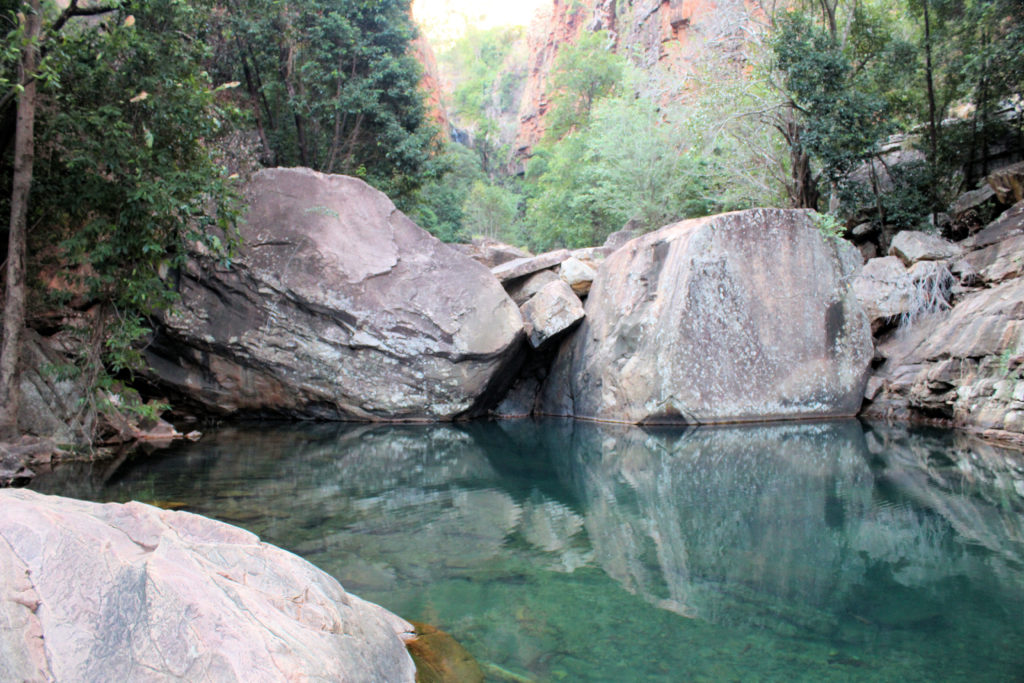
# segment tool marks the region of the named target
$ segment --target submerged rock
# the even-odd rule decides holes
[[[408,647],[417,665],[417,683],[481,683],[485,680],[483,671],[478,663],[466,649],[447,633],[428,624],[415,622],[415,637],[408,642]]]
[[[636,239],[606,258],[588,297],[585,322],[563,349],[541,394],[541,413],[631,422],[707,423],[855,414],[859,408],[872,348],[868,321],[848,284],[861,264],[856,250],[844,242],[825,240],[804,211],[752,210],[681,222]]]
[[[146,352],[159,386],[208,411],[221,414],[249,413],[350,420],[444,420],[483,411],[501,390],[509,364],[516,364],[523,324],[517,307],[486,268],[438,241],[401,214],[386,196],[358,179],[320,174],[306,169],[268,169],[256,174],[249,187],[250,209],[241,230],[245,244],[230,270],[204,260],[193,261],[180,277],[181,306],[165,319],[163,329]]]
[[[229,681],[288,680],[414,681],[415,670],[403,643],[413,626],[389,612],[348,593],[334,579],[294,555],[264,543],[247,531],[189,513],[165,511],[138,503],[102,505],[19,490],[0,490],[0,584],[5,588],[0,603],[0,680],[95,680],[206,680]]]

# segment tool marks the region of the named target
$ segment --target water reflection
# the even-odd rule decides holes
[[[619,583],[658,607],[714,622],[770,627],[779,619],[803,629],[834,633],[844,617],[895,627],[916,624],[923,615],[907,605],[880,611],[863,602],[864,587],[876,581],[880,567],[897,586],[943,593],[946,582],[960,576],[993,577],[1019,590],[1024,533],[1024,501],[1012,490],[1010,469],[993,456],[974,472],[991,474],[988,483],[968,471],[978,452],[994,454],[992,447],[977,442],[943,447],[941,441],[896,428],[873,428],[870,446],[858,421],[841,423],[756,426],[664,432],[577,425],[567,429],[570,448],[551,448],[561,477],[580,499],[597,563]],[[947,453],[951,466],[946,472],[926,467],[932,449]],[[974,496],[964,495],[966,482],[977,485]],[[972,544],[980,543],[994,553],[978,554]]]
[[[915,678],[1004,678],[1024,666],[1024,572],[1024,467],[1019,457],[963,435],[843,422],[681,430],[628,427],[566,421],[514,422],[429,426],[308,426],[267,429],[227,429],[164,456],[134,463],[111,481],[65,472],[70,481],[38,479],[35,488],[106,500],[142,499],[234,522],[306,557],[339,578],[345,586],[410,618],[440,623],[495,671],[584,680],[678,680],[680,676],[789,678],[813,670],[816,677]]]

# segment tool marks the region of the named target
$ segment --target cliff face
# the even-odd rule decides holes
[[[520,105],[519,116],[520,123],[515,142],[516,156],[528,156],[531,149],[540,139],[544,132],[544,118],[549,106],[547,88],[550,75],[560,48],[575,43],[593,15],[592,10],[577,0],[553,0],[553,6],[539,10],[529,28],[527,38],[529,63],[527,79]]]
[[[560,48],[575,42],[583,31],[607,31],[617,53],[627,55],[634,64],[647,71],[662,69],[684,82],[693,75],[694,68],[704,61],[712,59],[741,69],[744,62],[743,50],[763,14],[758,2],[747,0],[587,0],[554,0],[552,7],[539,13],[529,30],[530,62],[529,78],[520,109],[520,126],[516,147],[518,156],[527,156],[545,131],[544,119],[549,103],[548,83]]]
[[[444,104],[442,82],[435,54],[429,42],[425,36],[420,34],[413,43],[414,56],[423,68],[423,76],[420,83],[420,88],[424,91],[426,104],[428,108],[427,116],[437,124],[446,139],[449,133],[450,124],[446,109]]]

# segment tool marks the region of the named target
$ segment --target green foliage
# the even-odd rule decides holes
[[[517,42],[522,39],[522,29],[518,27],[500,27],[484,30],[471,27],[452,47],[441,56],[441,60],[455,76],[450,113],[458,119],[475,127],[483,126],[494,121],[500,113],[514,111],[518,105],[516,97],[526,77],[525,64],[508,64]]]
[[[206,18],[203,3],[152,0],[133,14],[134,24],[126,27],[127,11],[108,17],[105,30],[70,30],[49,58],[62,86],[46,89],[51,103],[39,118],[34,195],[48,200],[33,203],[37,222],[61,228],[60,259],[83,268],[89,298],[106,304],[119,314],[113,317],[114,328],[107,339],[107,357],[116,369],[131,363],[121,360],[144,330],[139,318],[167,308],[176,298],[163,274],[184,262],[187,244],[197,242],[214,254],[227,254],[235,239],[232,183],[204,144],[222,132],[229,112],[218,104],[215,89],[201,65],[207,55],[201,42],[184,40],[183,35],[200,35]]]
[[[779,19],[772,44],[778,68],[783,74],[783,86],[795,109],[801,113],[803,129],[799,144],[817,160],[824,176],[832,183],[839,183],[859,163],[866,159],[891,128],[886,101],[880,94],[869,89],[869,80],[860,77],[863,70],[856,68],[844,48],[826,28],[816,25],[808,15],[792,12]],[[861,43],[863,49],[873,49],[878,40]]]
[[[558,245],[577,247],[599,244],[612,232],[631,219],[648,229],[653,229],[684,217],[704,215],[723,209],[709,163],[698,151],[695,137],[688,133],[683,109],[668,114],[652,100],[632,96],[606,98],[594,106],[590,125],[571,133],[554,145],[540,150],[530,170],[537,178],[536,191],[529,205],[527,219],[532,229],[531,244],[537,249]]]
[[[844,210],[850,207],[870,207],[872,211],[870,218],[877,228],[885,227],[890,234],[909,229],[931,229],[928,220],[933,208],[932,202],[937,190],[943,204],[954,198],[940,188],[933,187],[935,183],[931,168],[924,160],[892,165],[885,170],[889,181],[876,196],[867,183],[848,179],[838,188]]]
[[[513,229],[518,210],[519,196],[503,187],[483,181],[476,181],[470,190],[463,206],[463,213],[465,217],[464,230],[471,235],[487,237],[504,241],[514,241]]]
[[[1010,144],[1020,153],[1024,152],[1024,138],[1020,134],[1020,120],[1024,112],[1020,100],[1024,89],[1024,0],[913,0],[911,6],[921,22],[926,4],[930,11],[934,78],[939,119],[951,108],[960,104],[961,122],[939,127],[937,158],[929,159],[937,178],[962,173],[965,188],[973,189],[978,179],[989,170],[983,160],[992,150]],[[1008,106],[1015,107],[1017,120],[1008,119],[1003,113]]]
[[[700,97],[684,97],[664,87],[665,78],[659,73],[647,73],[625,66],[619,81],[591,104],[587,120],[576,123],[571,131],[556,141],[549,140],[537,148],[527,170],[528,194],[526,217],[530,246],[536,250],[559,246],[581,247],[599,244],[628,221],[647,231],[684,218],[778,202],[778,192],[763,160],[774,143],[768,128],[754,117],[743,115],[743,108],[759,109],[763,94],[726,66],[716,66],[695,74],[691,85],[707,83]]]
[[[825,2],[799,2],[776,18],[771,43],[783,90],[795,115],[796,129],[782,129],[796,160],[801,152],[811,155],[813,175],[805,178],[805,185],[822,178],[849,199],[859,192],[845,181],[850,171],[878,152],[875,145],[897,129],[919,132],[919,146],[927,155],[927,165],[891,170],[893,189],[875,188],[882,194],[868,198],[860,188],[860,198],[881,211],[873,219],[893,229],[918,225],[927,214],[942,210],[960,190],[972,188],[988,170],[985,159],[996,149],[1006,145],[1022,147],[1019,123],[999,111],[1019,100],[1024,82],[1024,2],[1020,0],[908,0],[894,3],[871,0],[829,0]],[[949,123],[947,117],[955,104],[968,113],[962,123]]]
[[[257,126],[262,128],[275,164],[288,166],[303,165],[317,170],[361,176],[396,200],[406,198],[440,170],[431,161],[438,133],[426,118],[424,102],[418,89],[422,71],[409,47],[416,34],[409,13],[409,0],[290,0],[240,0],[232,5],[220,29],[225,77],[242,82]]]
[[[833,240],[841,238],[845,231],[845,226],[841,220],[835,215],[831,213],[819,213],[815,211],[810,214],[813,223],[820,233],[827,239]]]
[[[932,209],[931,200],[935,178],[925,162],[915,162],[891,167],[889,171],[893,186],[881,196],[882,209],[886,224],[894,232],[910,229],[918,229],[926,224],[928,216]]]
[[[469,237],[464,228],[464,216],[463,207],[472,185],[486,177],[481,168],[479,159],[472,149],[456,144],[448,144],[438,160],[448,170],[442,176],[427,182],[418,190],[408,213],[417,224],[445,242],[463,241]]]
[[[607,34],[602,31],[584,33],[576,44],[563,47],[556,59],[551,84],[551,108],[546,121],[545,140],[549,142],[557,141],[576,127],[585,127],[589,122],[591,111],[597,101],[613,94],[622,82],[626,68],[626,59],[611,50]]]
[[[177,298],[169,275],[184,263],[188,250],[195,247],[227,261],[237,238],[234,223],[238,212],[233,180],[217,162],[209,144],[225,131],[232,112],[202,65],[211,56],[202,37],[214,6],[212,1],[152,0],[132,9],[118,9],[99,16],[99,23],[71,20],[58,35],[46,33],[58,10],[50,5],[45,24],[39,105],[35,128],[35,160],[30,211],[30,258],[35,267],[44,266],[52,281],[62,282],[92,308],[90,315],[71,317],[80,321],[70,332],[80,340],[75,363],[93,389],[109,388],[111,375],[139,368],[138,340],[149,332],[148,317],[171,306]],[[9,177],[11,160],[3,158],[3,177]],[[19,37],[11,33],[4,39],[7,47]]]

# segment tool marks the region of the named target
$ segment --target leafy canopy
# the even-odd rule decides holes
[[[147,317],[170,306],[177,298],[169,274],[182,265],[192,244],[226,259],[235,240],[233,180],[216,160],[211,142],[225,132],[232,111],[202,65],[211,56],[202,38],[214,3],[176,0],[150,0],[130,9],[117,3],[94,19],[69,21],[58,34],[50,30],[61,9],[49,2],[44,8],[39,106],[35,128],[35,161],[30,202],[29,258],[35,272],[45,274],[51,301],[35,305],[39,314],[73,296],[92,308],[89,315],[71,317],[88,322],[89,329],[81,330],[80,367],[98,381],[113,372],[136,367],[139,360],[134,344],[146,331]],[[8,182],[13,161],[6,153],[2,161],[3,182]],[[5,55],[20,37],[14,31],[4,38]],[[4,63],[4,79],[10,84],[15,78],[10,61]],[[8,3],[8,11],[26,11],[19,3]],[[4,126],[10,122],[10,108],[3,111]],[[5,144],[13,130],[4,128]]]
[[[411,50],[416,31],[409,14],[409,0],[239,0],[228,4],[227,16],[220,26],[225,79],[241,81],[248,96],[248,108],[262,133],[268,161],[285,166],[301,165],[325,172],[360,176],[401,203],[441,169],[431,163],[438,131],[428,122],[419,84],[423,73]]]

